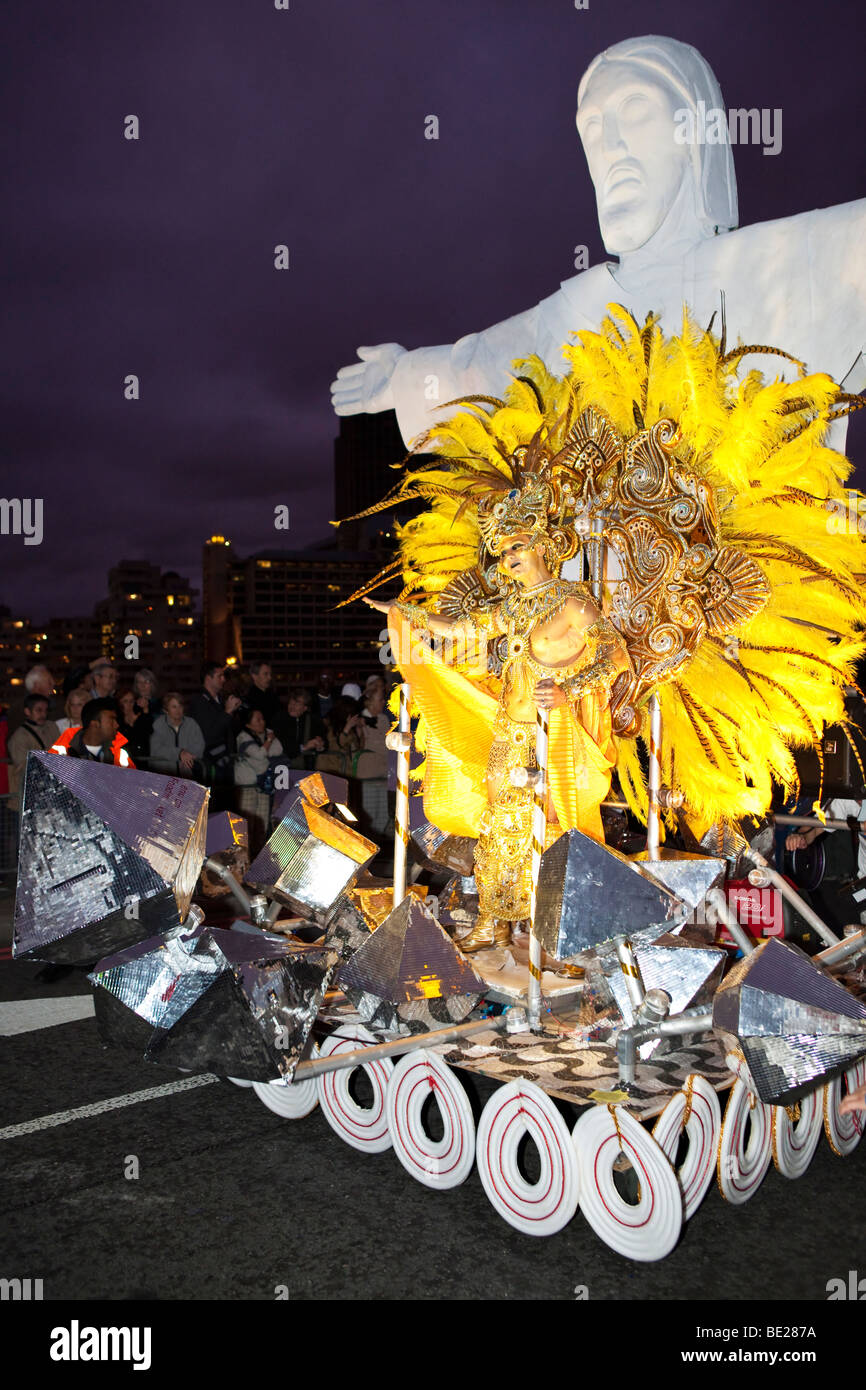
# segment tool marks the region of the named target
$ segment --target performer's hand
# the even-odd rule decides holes
[[[375,600],[365,596],[362,601],[375,610],[384,614],[388,613],[392,605],[391,603]]]
[[[839,1114],[853,1113],[862,1109],[866,1109],[866,1086],[862,1086],[845,1097],[841,1102],[839,1106]]]
[[[790,852],[796,850],[801,850],[807,848],[807,841],[804,835],[795,833],[787,835],[785,842],[785,849]]]
[[[551,679],[545,679],[535,686],[533,698],[538,707],[544,709],[554,709],[567,703],[566,697],[561,688]]]

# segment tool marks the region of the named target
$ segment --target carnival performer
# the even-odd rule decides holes
[[[486,752],[483,783],[486,800],[476,827],[475,873],[480,909],[477,925],[459,943],[465,952],[510,945],[513,924],[530,916],[532,786],[512,784],[511,773],[516,768],[535,770],[536,709],[548,710],[550,720],[546,847],[571,827],[603,840],[599,806],[609,790],[613,753],[609,704],[611,684],[631,664],[621,638],[593,600],[587,585],[562,579],[553,573],[576,548],[577,540],[554,525],[561,504],[556,486],[543,479],[546,456],[536,450],[535,467],[525,468],[530,451],[521,450],[515,463],[524,465],[525,486],[491,494],[478,508],[478,523],[487,553],[495,558],[505,597],[454,622],[407,602],[390,605],[366,599],[370,606],[389,614],[392,644],[430,728],[446,725],[441,741],[450,752],[464,748],[464,767],[471,781]],[[441,657],[417,638],[424,633],[452,640],[454,659],[481,658],[481,677],[487,677],[487,645],[504,638],[504,658],[495,694],[489,685],[480,690],[454,671],[445,676]]]
[[[657,695],[665,736],[660,755],[662,781],[682,794],[686,827],[697,839],[767,813],[776,785],[789,796],[798,786],[792,748],[820,745],[824,723],[845,722],[843,692],[866,645],[863,540],[846,522],[853,493],[844,486],[851,465],[825,442],[830,424],[866,403],[801,363],[797,382],[769,381],[742,363],[750,355],[790,357],[783,349],[739,344],[734,348],[684,314],[681,332],[666,338],[652,313],[642,327],[618,305],[597,332],[582,331],[564,351],[572,371],[555,378],[537,357],[517,362],[506,398],[471,396],[450,403],[461,411],[418,441],[408,459],[422,455],[388,496],[361,516],[422,499],[430,509],[397,528],[400,555],[355,594],[388,615],[393,660],[411,687],[417,746],[424,752],[424,813],[446,834],[477,837],[475,864],[481,915],[464,948],[508,944],[512,923],[528,915],[534,725],[536,709],[549,710],[547,843],[572,827],[601,839],[600,808],[615,764],[621,793],[636,816],[646,820],[650,696]],[[583,585],[559,577],[585,536],[600,533],[620,572],[600,606]],[[374,603],[367,596],[400,572],[404,587],[393,604]],[[661,830],[678,828],[669,802]]]

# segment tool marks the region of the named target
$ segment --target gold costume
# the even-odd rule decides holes
[[[552,678],[566,693],[567,704],[550,710],[548,758],[549,803],[546,848],[564,831],[575,827],[598,839],[603,839],[599,805],[609,790],[614,753],[608,707],[610,686],[618,671],[611,655],[623,645],[609,621],[600,617],[583,631],[584,647],[572,663],[550,667],[537,660],[532,649],[532,632],[573,598],[590,603],[588,586],[553,578],[533,590],[521,592],[516,585],[503,601],[470,613],[460,626],[468,640],[504,638],[505,653],[499,681],[487,681],[485,690],[450,667],[416,628],[416,613],[391,633],[392,648],[428,725],[424,807],[428,819],[445,831],[476,837],[475,868],[481,919],[513,922],[529,917],[533,789],[511,785],[512,768],[535,769],[536,721],[519,722],[507,712],[510,699],[531,695],[539,681]]]

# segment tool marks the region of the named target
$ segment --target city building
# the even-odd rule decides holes
[[[122,561],[108,572],[108,598],[96,605],[95,616],[100,628],[101,654],[116,663],[120,670],[145,666],[154,670],[161,689],[178,689],[186,694],[199,688],[199,670],[202,658],[200,620],[194,610],[197,591],[175,571],[162,572],[158,566],[142,561]]]
[[[342,609],[335,606],[370,579],[382,562],[379,555],[339,550],[334,546],[297,551],[267,549],[243,559],[236,556],[228,538],[214,535],[203,546],[203,624],[207,659],[245,664],[255,660],[268,660],[279,684],[315,681],[323,669],[333,670],[337,678],[352,679],[377,668],[384,624],[383,616],[359,602]]]
[[[41,635],[34,632],[29,618],[14,618],[9,607],[1,606],[0,611],[0,687],[9,695],[16,691],[20,693],[26,671],[40,658],[34,655],[34,647],[42,641]]]
[[[398,463],[405,457],[406,451],[393,410],[372,415],[365,414],[341,418],[339,432],[334,442],[334,480],[336,505],[335,518],[350,517],[376,504],[395,486],[398,476],[390,465]],[[391,548],[390,525],[391,513],[378,513],[361,521],[344,523],[335,530],[337,548],[355,552],[387,550]]]
[[[38,626],[26,617],[14,617],[8,608],[0,608],[0,699],[15,700],[21,695],[25,674],[34,664],[45,664],[53,673],[59,691],[68,672],[104,656],[118,665],[122,686],[126,669],[129,684],[135,671],[143,666],[154,670],[161,690],[174,689],[193,694],[200,686],[201,622],[193,607],[198,592],[179,574],[142,561],[122,561],[108,572],[108,597],[97,604],[91,616],[55,617]]]

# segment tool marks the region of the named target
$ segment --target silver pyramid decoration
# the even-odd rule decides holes
[[[535,929],[543,947],[555,958],[566,959],[596,947],[619,934],[626,934],[632,941],[651,940],[682,922],[687,914],[686,905],[645,870],[615,850],[573,829],[560,836],[542,856],[538,887],[538,902]]]
[[[761,1099],[769,1104],[791,1104],[818,1084],[842,1072],[866,1054],[866,1006],[797,947],[778,938],[769,938],[733,967],[715,995],[713,1011],[714,1026],[737,1036]]]
[[[13,955],[69,964],[91,964],[110,953],[180,925],[186,919],[204,856],[208,791],[191,781],[45,752],[35,752],[28,755],[22,804],[13,944]]]

